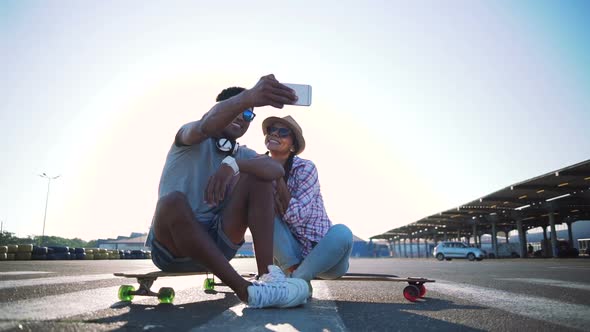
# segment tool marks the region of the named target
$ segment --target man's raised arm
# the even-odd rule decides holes
[[[242,112],[247,109],[253,107],[272,106],[276,108],[282,108],[286,104],[293,104],[297,99],[295,92],[277,81],[272,73],[271,75],[263,76],[254,87],[226,100],[219,102],[206,113],[201,120],[196,121],[184,126],[178,133],[176,138],[176,142],[181,145],[189,145],[198,144],[210,137],[218,135]]]
[[[206,139],[213,136],[220,135],[224,128],[232,122],[236,116],[249,107],[244,95],[247,90],[233,97],[215,104],[200,120],[192,122],[182,127],[178,133],[175,141],[180,145],[192,145],[201,143]]]

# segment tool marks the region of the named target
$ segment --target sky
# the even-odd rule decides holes
[[[261,76],[272,73],[281,82],[312,85],[313,94],[311,107],[257,108],[257,117],[240,143],[265,153],[260,123],[268,116],[293,116],[301,125],[307,144],[303,157],[317,164],[322,193],[330,220],[348,225],[354,234],[364,239],[460,205],[520,181],[589,159],[588,127],[590,120],[590,3],[583,1],[305,1],[287,2],[265,1],[5,1],[0,2],[0,145],[0,219],[4,230],[23,236],[42,234],[48,180],[37,175],[61,176],[51,182],[44,234],[88,240],[148,231],[157,198],[157,189],[166,154],[180,125],[198,119],[213,106],[216,95],[227,86],[253,87]]]

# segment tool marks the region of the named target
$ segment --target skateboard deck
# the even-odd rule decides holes
[[[336,279],[324,279],[316,278],[313,280],[334,281],[378,281],[401,282],[406,282],[409,284],[403,290],[403,295],[408,301],[415,302],[419,299],[424,297],[426,293],[426,288],[423,284],[430,282],[435,282],[435,280],[419,277],[400,277],[396,275],[388,274],[357,273],[347,273],[343,276]],[[257,275],[254,273],[241,274],[244,277],[249,278],[253,278]]]
[[[401,282],[407,282],[408,286],[404,287],[403,292],[404,298],[411,302],[415,302],[419,299],[424,297],[426,293],[426,288],[424,284],[430,282],[435,282],[435,280],[419,277],[400,277],[395,275],[383,274],[354,273],[348,273],[343,276],[334,280],[339,281],[378,281]]]
[[[114,273],[114,276],[126,278],[135,278],[139,284],[137,291],[133,285],[121,285],[118,291],[118,297],[120,301],[131,302],[134,296],[150,296],[157,297],[160,303],[172,303],[174,299],[175,295],[174,289],[169,287],[161,287],[157,293],[150,289],[157,278],[164,277],[191,276],[192,275],[206,275],[203,285],[203,289],[213,291],[215,286],[224,286],[224,283],[215,283],[214,275],[209,272],[175,272],[153,271],[155,272],[143,273]]]
[[[139,284],[137,291],[134,286],[128,285],[121,285],[118,291],[118,297],[120,301],[131,302],[134,296],[150,296],[157,297],[160,303],[172,303],[174,299],[175,295],[174,289],[169,287],[163,287],[157,292],[153,292],[151,288],[154,281],[161,277],[170,277],[200,275],[207,275],[202,286],[206,291],[210,291],[214,290],[215,286],[225,286],[225,284],[215,282],[214,275],[209,272],[170,272],[156,271],[147,273],[113,273],[116,277],[135,278]],[[430,282],[435,282],[435,280],[419,277],[409,277],[405,278],[390,274],[350,273],[348,273],[339,278],[330,280],[317,278],[313,280],[334,281],[378,281],[401,282],[406,282],[409,284],[403,290],[403,295],[408,301],[415,302],[420,298],[424,297],[426,293],[426,288],[424,284]],[[251,279],[256,277],[257,273],[242,273],[240,276]]]

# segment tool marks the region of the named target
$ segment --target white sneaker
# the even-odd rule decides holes
[[[278,266],[274,265],[269,265],[268,268],[268,273],[261,276],[258,280],[261,282],[269,282],[282,281],[288,277],[285,274]]]
[[[280,281],[287,277],[290,277],[290,275],[285,275],[285,274],[278,266],[274,265],[269,265],[268,268],[268,273],[261,276],[257,275],[255,275],[252,279],[257,281],[259,282]]]
[[[262,276],[259,281],[254,281],[248,288],[248,306],[254,308],[263,308],[272,307],[285,308],[298,306],[307,302],[309,291],[308,283],[305,280],[296,278],[287,278],[278,267],[271,265],[269,268],[269,273]]]

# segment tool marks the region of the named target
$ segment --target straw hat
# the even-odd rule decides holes
[[[274,123],[280,123],[284,125],[290,129],[293,134],[298,146],[298,150],[294,153],[297,155],[301,153],[305,148],[305,140],[303,136],[301,127],[298,124],[291,116],[288,115],[282,118],[272,116],[267,118],[263,121],[262,126],[263,134],[266,135],[267,133],[267,128]]]

